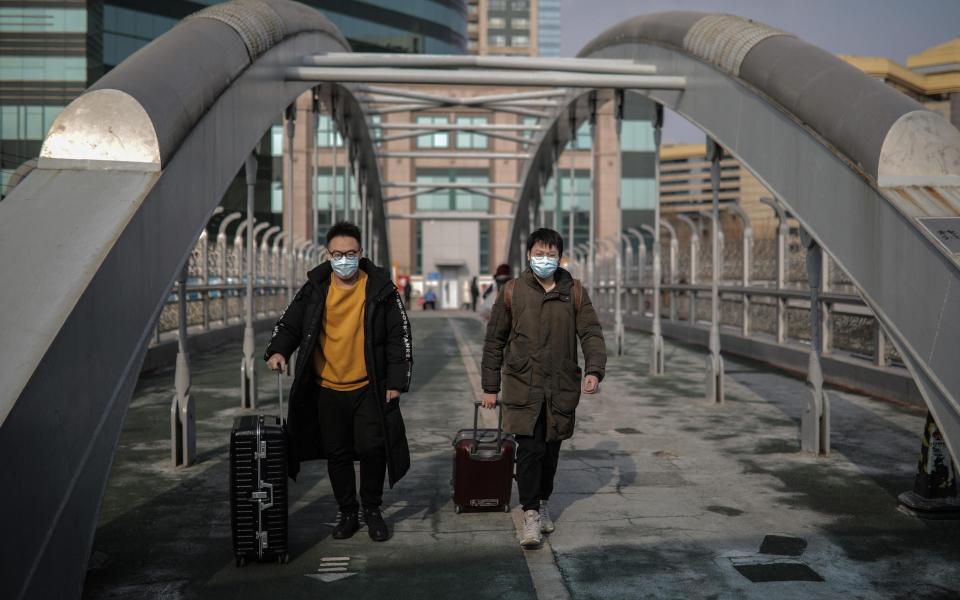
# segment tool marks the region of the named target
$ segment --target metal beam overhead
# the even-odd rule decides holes
[[[419,151],[383,151],[376,154],[378,158],[404,158],[427,159],[431,158],[446,159],[475,159],[494,160],[501,159],[524,160],[530,158],[530,153],[482,152],[441,152]]]
[[[517,183],[505,183],[489,182],[475,183],[453,182],[438,184],[448,188],[459,189],[471,188],[474,189],[519,189],[523,186]],[[394,182],[383,182],[381,187],[421,188],[434,185],[434,183],[406,181],[396,181]]]
[[[481,131],[539,131],[544,129],[542,125],[502,124],[462,124],[456,123],[444,124],[440,123],[436,124],[432,123],[385,123],[376,125],[377,128],[385,130],[409,130],[413,129],[422,130],[458,130]]]
[[[514,220],[513,214],[457,214],[455,211],[440,213],[404,213],[388,214],[387,218],[391,220],[414,220],[437,221],[481,221],[504,220]]]
[[[681,90],[686,87],[686,78],[681,76],[606,74],[554,71],[522,71],[465,69],[459,70],[437,69],[363,68],[323,67],[317,66],[294,66],[286,68],[286,80],[293,81],[351,83],[382,83],[505,86],[528,87],[561,87],[603,89],[638,89]]]
[[[640,64],[628,59],[593,59],[526,57],[428,55],[411,55],[380,53],[329,53],[305,57],[303,64],[311,66],[363,68],[380,67],[458,69],[462,68],[485,69],[501,69],[527,71],[559,71],[590,74],[649,75],[656,73],[656,67],[648,64]]]

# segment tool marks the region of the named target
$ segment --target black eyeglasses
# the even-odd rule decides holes
[[[352,259],[360,256],[360,249],[355,251],[341,252],[330,252],[330,257],[334,260],[338,260],[344,258],[344,257]]]

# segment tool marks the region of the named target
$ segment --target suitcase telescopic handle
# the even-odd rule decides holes
[[[471,451],[472,455],[477,452],[478,438],[478,421],[479,409],[482,404],[480,401],[475,401],[474,404],[475,405],[473,431],[473,441]],[[500,452],[502,439],[502,404],[498,399],[495,404],[498,414],[497,436],[496,440],[498,453]]]
[[[283,424],[283,394],[282,375],[282,371],[278,369],[277,374],[278,388],[279,410],[279,415],[280,423]]]

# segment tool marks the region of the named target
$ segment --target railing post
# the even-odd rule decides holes
[[[292,302],[294,291],[294,272],[295,266],[292,254],[289,250],[295,238],[294,231],[294,215],[295,211],[294,190],[294,140],[296,125],[296,99],[287,109],[287,126],[288,148],[289,155],[288,159],[289,165],[288,175],[289,179],[288,186],[289,197],[285,199],[285,209],[287,213],[287,240],[285,246],[288,250],[287,254],[290,259],[288,270],[287,293],[287,303]]]
[[[208,255],[209,255],[208,236],[206,226],[200,236],[200,256],[201,266],[200,277],[203,282],[204,287],[208,287],[210,283],[209,278]],[[202,325],[203,331],[209,331],[210,327],[209,290],[205,290],[201,293],[202,309]]]
[[[574,225],[576,210],[575,202],[576,198],[575,191],[575,178],[577,139],[575,105],[572,105],[570,109],[569,123],[571,132],[570,151],[570,165],[569,176],[570,184],[568,214],[568,243],[569,247],[573,247],[575,229]]]
[[[789,231],[785,216],[781,216],[777,231],[777,249],[776,258],[777,262],[776,285],[778,292],[783,291],[785,287],[786,263],[786,241]],[[776,338],[778,344],[783,344],[786,339],[786,322],[787,302],[785,296],[778,294],[776,316],[777,320],[776,327]]]
[[[829,398],[823,387],[823,376],[821,364],[821,356],[823,348],[821,317],[821,301],[820,292],[823,269],[823,255],[821,246],[803,229],[800,236],[807,249],[806,265],[810,288],[810,327],[811,343],[807,379],[810,395],[801,420],[801,447],[803,451],[823,456],[830,455],[830,411]]]
[[[254,282],[256,276],[254,254],[254,229],[253,225],[255,196],[255,187],[257,176],[257,159],[255,153],[250,153],[245,162],[245,176],[247,188],[247,203],[246,208],[248,226],[246,230],[246,260],[244,316],[245,323],[243,337],[243,356],[240,369],[241,375],[241,408],[255,409],[257,392],[255,363],[254,359],[255,345],[253,324],[254,320]]]
[[[709,354],[706,367],[707,373],[706,400],[711,403],[724,403],[724,367],[720,344],[720,307],[719,288],[721,248],[720,240],[719,203],[720,175],[720,164],[723,154],[722,148],[713,139],[708,139],[708,151],[711,165],[712,209],[712,230],[711,237],[712,249],[711,324],[709,338]]]
[[[884,367],[888,366],[886,347],[887,341],[881,325],[879,319],[874,316],[873,321],[873,337],[874,357],[873,361],[875,366]]]
[[[171,456],[173,466],[189,466],[194,462],[196,455],[196,440],[194,407],[190,392],[190,376],[187,331],[187,305],[186,301],[188,269],[189,260],[182,269],[177,283],[178,305],[178,350],[175,373],[175,392],[171,406]]]
[[[596,139],[595,135],[596,123],[597,95],[595,91],[590,93],[589,102],[589,121],[591,142],[589,170],[589,216],[588,254],[587,258],[588,270],[588,290],[590,298],[594,298],[595,279],[594,270],[595,216],[596,209],[595,205],[596,197],[594,175],[595,171],[596,147]]]
[[[336,94],[332,90],[331,95],[330,117],[331,123],[331,164],[330,209],[330,221],[331,225],[337,223],[337,171],[338,123],[336,119]]]

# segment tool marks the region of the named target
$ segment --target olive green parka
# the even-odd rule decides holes
[[[596,375],[602,381],[605,372],[606,352],[602,329],[587,292],[566,270],[560,268],[554,273],[555,287],[547,293],[528,267],[512,284],[513,289],[509,307],[505,299],[506,284],[500,291],[493,307],[487,327],[482,360],[482,388],[487,393],[501,393],[504,432],[520,435],[532,435],[541,410],[546,410],[547,440],[562,440],[572,437],[575,421],[575,412],[579,402],[583,373]],[[584,369],[578,365],[577,339],[583,349]]]

